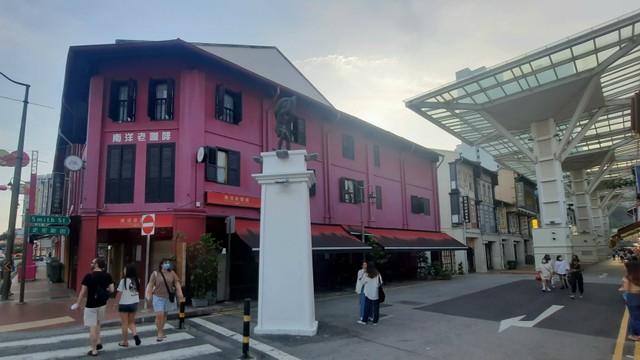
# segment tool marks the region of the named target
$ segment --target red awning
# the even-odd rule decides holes
[[[407,251],[420,250],[467,250],[468,247],[445,233],[428,231],[389,229],[367,227],[364,233],[369,233],[387,250]],[[348,227],[348,231],[353,234],[355,230],[359,234],[360,230],[353,227]]]
[[[339,225],[311,224],[312,248],[313,251],[364,251],[372,249],[350,235]],[[255,251],[259,251],[260,241],[259,233],[260,231],[260,223],[258,220],[236,219],[236,224],[235,229],[238,236]]]

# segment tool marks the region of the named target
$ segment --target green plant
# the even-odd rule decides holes
[[[189,273],[190,285],[192,292],[192,297],[203,299],[209,294],[215,294],[216,290],[218,274],[218,264],[221,247],[219,242],[209,234],[202,234],[199,241],[187,245],[187,265]]]
[[[463,263],[461,262],[459,263],[458,264],[458,275],[463,275],[464,273]]]
[[[367,245],[371,246],[372,249],[370,254],[371,260],[375,262],[376,266],[379,268],[388,261],[388,256],[384,248],[373,236],[369,236],[365,241]]]

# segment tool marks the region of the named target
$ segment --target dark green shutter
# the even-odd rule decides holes
[[[149,81],[148,100],[148,109],[147,113],[148,117],[152,120],[156,120],[156,85],[157,81],[152,79]]]
[[[175,101],[175,80],[172,78],[168,79],[167,80],[167,95],[166,112],[169,119],[174,119]]]
[[[227,172],[227,185],[240,186],[240,173],[241,159],[240,152],[228,150],[228,154],[227,165],[228,165]]]
[[[206,158],[205,173],[205,181],[217,181],[217,149],[214,147],[206,147],[205,151],[207,152]]]
[[[241,94],[240,92],[235,94],[234,99],[234,122],[235,124],[239,124],[242,120],[242,92]]]
[[[160,185],[159,202],[174,202],[175,182],[175,144],[162,144],[160,155],[161,155],[160,170]]]
[[[120,120],[118,116],[119,112],[118,111],[119,106],[118,91],[119,86],[117,81],[111,81],[110,85],[110,89],[109,112],[109,117],[114,121],[118,121]]]
[[[133,203],[134,197],[135,173],[135,157],[136,145],[122,145],[122,153],[120,179],[120,190],[119,203]]]
[[[342,202],[346,202],[345,196],[346,190],[345,192],[346,182],[346,178],[343,178],[343,177],[339,179],[340,195],[340,201]]]
[[[136,105],[137,84],[137,80],[129,79],[128,84],[128,88],[127,111],[127,119],[125,120],[131,121],[135,121]]]
[[[215,109],[215,117],[218,119],[223,119],[224,109],[224,102],[225,88],[223,84],[218,84],[216,87]]]
[[[363,203],[365,202],[366,196],[365,192],[364,181],[360,180],[361,181],[355,181],[356,187],[356,189],[354,189],[354,195],[355,200],[354,203],[358,204]]]
[[[108,154],[107,159],[106,186],[105,203],[119,203],[119,189],[121,162],[121,152],[122,150],[120,145],[110,145],[107,149]]]

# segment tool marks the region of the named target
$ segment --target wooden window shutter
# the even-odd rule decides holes
[[[236,151],[228,151],[227,168],[227,185],[240,186],[240,173],[241,159],[240,152]]]
[[[342,177],[339,181],[340,187],[340,201],[342,202],[346,202],[345,196],[346,178]]]
[[[128,89],[127,112],[127,121],[135,121],[136,105],[137,82],[138,81],[129,78],[128,85]]]
[[[118,114],[119,105],[118,102],[118,90],[119,86],[117,81],[111,81],[110,86],[109,112],[109,118],[110,118],[114,121],[119,121]]]
[[[235,124],[239,124],[242,120],[242,93],[239,92],[234,95],[234,122]]]
[[[363,180],[355,181],[356,185],[357,183],[356,189],[354,189],[354,195],[355,203],[357,204],[364,203],[366,198],[364,181]]]
[[[122,152],[120,176],[119,195],[119,203],[133,203],[135,182],[135,159],[136,145],[122,145]]]
[[[145,193],[145,202],[150,203],[159,202],[160,184],[160,158],[161,154],[160,144],[147,144],[147,163],[146,170]]]
[[[305,119],[301,118],[297,118],[296,120],[298,128],[297,129],[297,136],[296,143],[300,145],[306,145],[306,124]]]
[[[217,149],[214,147],[206,147],[207,157],[206,155],[205,176],[205,181],[217,181]]]
[[[423,212],[424,214],[430,216],[430,203],[428,198],[421,198],[422,202]]]
[[[160,177],[159,182],[161,191],[159,195],[159,202],[174,202],[175,182],[175,144],[162,144],[160,153],[161,157],[160,162]]]
[[[175,101],[175,80],[172,78],[168,79],[167,80],[167,99],[166,112],[169,119],[174,119]]]
[[[119,145],[108,146],[106,184],[105,203],[118,203],[119,196],[120,182],[121,156],[122,147]]]
[[[218,84],[216,87],[215,109],[215,116],[218,120],[223,118],[224,110],[224,102],[225,88],[223,84]]]
[[[375,187],[376,201],[376,209],[382,209],[382,188],[381,186],[377,186]]]
[[[152,79],[149,81],[148,102],[148,106],[147,113],[148,117],[152,120],[156,120],[156,87],[157,81]]]

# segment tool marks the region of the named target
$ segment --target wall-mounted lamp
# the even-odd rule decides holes
[[[280,178],[282,179],[277,179],[273,182],[276,184],[285,184],[289,183],[289,180],[288,179]]]
[[[252,159],[257,163],[261,163],[263,162],[263,158],[259,156],[253,156]]]

